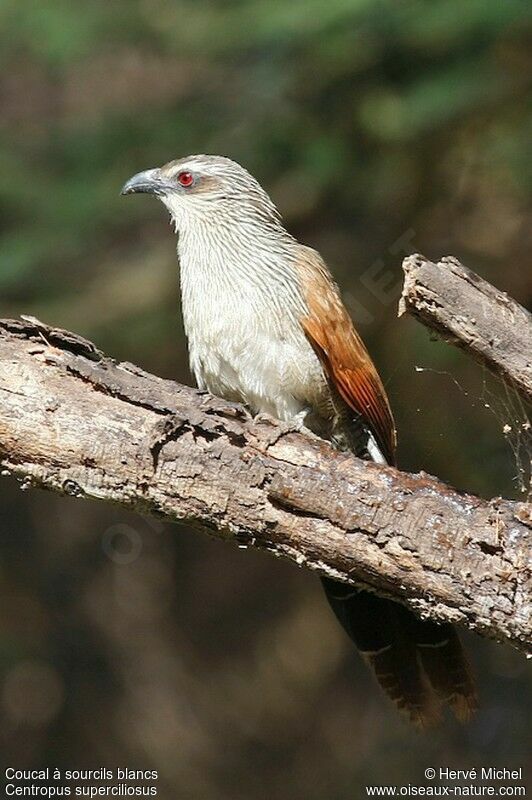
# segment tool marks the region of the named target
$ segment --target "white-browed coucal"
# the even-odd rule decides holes
[[[280,420],[302,425],[340,448],[380,463],[395,464],[396,436],[392,414],[381,379],[342,302],[336,284],[319,253],[299,243],[283,226],[279,213],[267,193],[245,169],[230,159],[217,156],[197,155],[169,162],[160,168],[146,170],[132,177],[123,188],[123,194],[148,193],[158,196],[168,209],[177,231],[184,326],[189,345],[190,364],[199,387],[228,400],[245,403],[254,413],[267,413]],[[476,694],[466,657],[453,627],[420,620],[405,606],[327,578],[322,581],[332,610],[367,662],[371,665],[382,688],[416,725],[424,726],[437,719],[440,706],[446,701],[460,719],[466,720],[476,707]]]

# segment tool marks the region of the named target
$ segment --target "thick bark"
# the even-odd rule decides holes
[[[408,312],[441,335],[446,341],[465,350],[499,377],[516,388],[526,401],[532,401],[532,315],[504,292],[498,290],[452,257],[446,257],[437,263],[433,263],[421,255],[417,254],[406,258],[403,263],[405,281],[398,314]]]
[[[336,451],[317,438],[291,430],[272,421],[253,421],[242,408],[146,373],[131,364],[113,362],[80,337],[30,321],[0,321],[0,466],[3,474],[15,476],[23,482],[79,497],[96,498],[206,529],[214,535],[244,545],[260,547],[342,581],[364,585],[409,605],[424,617],[461,623],[476,631],[528,651],[532,649],[530,552],[531,508],[527,504],[498,499],[488,502],[457,492],[426,474],[413,475],[368,463]]]

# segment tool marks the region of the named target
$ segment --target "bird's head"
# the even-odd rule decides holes
[[[169,211],[179,232],[199,221],[208,222],[219,220],[227,224],[250,221],[276,226],[280,224],[280,219],[276,208],[266,192],[249,172],[237,163],[225,157],[208,155],[195,155],[168,162],[162,167],[146,170],[135,175],[126,182],[122,189],[122,194],[147,193],[159,197]]]

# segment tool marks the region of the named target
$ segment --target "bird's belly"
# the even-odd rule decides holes
[[[254,413],[267,413],[283,421],[301,420],[307,410],[323,405],[327,387],[319,361],[304,336],[287,339],[262,331],[256,332],[251,336],[237,336],[237,330],[233,329],[210,340],[200,341],[191,337],[190,344],[191,366],[199,386],[218,396],[247,404]]]

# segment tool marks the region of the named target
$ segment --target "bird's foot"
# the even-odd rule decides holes
[[[276,418],[266,412],[258,412],[252,416],[254,424],[264,424],[272,426],[277,426],[281,423]]]
[[[213,395],[206,391],[201,393],[207,395],[200,405],[200,409],[207,414],[216,414],[228,418],[238,419],[244,421],[253,417],[246,406],[239,402],[221,399]]]
[[[266,445],[266,449],[271,446],[277,443],[282,436],[291,433],[310,432],[305,426],[305,420],[308,413],[308,409],[304,409],[289,421],[281,421],[264,412],[257,413],[253,418],[253,424],[259,426],[260,431],[259,438]],[[267,432],[263,429],[267,426],[270,430]]]

